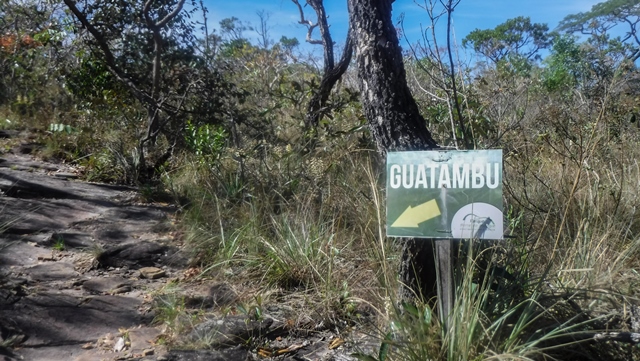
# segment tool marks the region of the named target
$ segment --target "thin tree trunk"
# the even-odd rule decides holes
[[[334,86],[346,71],[352,58],[352,43],[351,36],[348,35],[342,57],[337,66],[334,66],[332,61],[330,66],[326,64],[325,65],[323,76],[319,88],[314,94],[307,107],[307,113],[305,119],[305,124],[308,129],[315,129],[326,112],[325,106],[332,90]],[[325,54],[325,63],[329,57]],[[333,52],[331,52],[331,56],[333,56]]]
[[[307,108],[307,112],[305,118],[305,125],[306,129],[315,131],[318,126],[320,121],[327,112],[326,105],[331,92],[334,86],[341,77],[346,71],[351,61],[353,50],[350,31],[348,31],[344,50],[341,58],[338,64],[335,64],[334,55],[334,43],[329,29],[328,18],[324,6],[323,0],[305,0],[316,12],[317,22],[315,23],[305,18],[303,8],[298,0],[291,0],[298,7],[300,14],[300,19],[299,23],[305,25],[308,29],[307,38],[307,42],[314,44],[322,44],[324,52],[324,66],[322,79],[319,87],[309,102]],[[321,40],[312,39],[312,31],[319,26]]]

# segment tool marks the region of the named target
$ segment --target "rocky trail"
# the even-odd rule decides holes
[[[162,330],[149,326],[153,318],[150,295],[185,268],[187,261],[172,238],[171,216],[176,211],[171,205],[139,204],[136,190],[132,188],[80,182],[72,167],[39,161],[28,155],[29,146],[23,144],[0,156],[0,323],[0,345],[4,346],[4,360],[91,360],[112,359],[113,350],[125,350],[128,357],[154,356],[146,359],[163,359],[162,351],[153,346]],[[124,348],[117,345],[122,330],[127,330],[127,344]]]
[[[245,315],[214,316],[187,332],[185,340],[207,338],[208,350],[168,350],[162,341],[163,328],[154,321],[154,296],[170,282],[184,279],[191,271],[188,267],[188,255],[182,251],[172,223],[177,208],[167,204],[143,203],[135,188],[78,181],[77,171],[71,166],[45,162],[32,157],[33,144],[23,141],[24,136],[17,132],[1,131],[0,138],[18,138],[12,147],[0,155],[0,360],[56,361],[147,360],[248,360],[276,356],[281,360],[353,360],[346,348],[337,349],[335,337],[326,332],[302,339],[287,337],[284,318],[266,316],[256,321]],[[239,296],[225,283],[200,281],[190,284],[183,296],[186,307],[211,310],[233,304]],[[243,346],[249,338],[272,335],[271,348],[249,350]],[[279,314],[277,307],[272,313]]]

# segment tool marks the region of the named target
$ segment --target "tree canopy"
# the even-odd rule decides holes
[[[628,58],[634,61],[640,57],[640,38],[638,34],[637,26],[640,21],[640,0],[608,0],[593,6],[591,10],[587,12],[582,12],[566,16],[559,24],[558,29],[569,32],[577,32],[606,40],[610,37],[609,32],[612,28],[618,25],[626,26],[626,30],[623,36],[619,37],[619,42],[633,44],[633,48],[629,51]]]
[[[526,59],[539,59],[538,50],[550,47],[551,39],[547,24],[533,23],[529,17],[520,16],[506,21],[493,29],[476,29],[464,38],[462,43],[465,47],[470,46],[477,52],[491,60],[492,62],[497,63],[510,57],[522,57]]]

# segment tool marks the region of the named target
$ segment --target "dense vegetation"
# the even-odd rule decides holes
[[[262,308],[275,302],[286,306],[292,328],[303,330],[320,326],[342,331],[354,325],[379,334],[384,343],[378,355],[359,356],[368,360],[584,359],[640,359],[633,332],[640,332],[639,268],[640,224],[640,188],[639,141],[640,75],[636,64],[640,51],[636,26],[640,20],[640,2],[632,0],[609,0],[595,6],[590,12],[568,15],[555,31],[524,17],[508,20],[494,29],[474,30],[462,42],[467,52],[475,52],[478,61],[470,65],[456,61],[460,49],[438,46],[441,35],[427,31],[420,42],[405,42],[407,77],[428,127],[441,146],[482,149],[503,148],[507,240],[490,245],[461,241],[454,318],[447,330],[441,327],[430,299],[413,304],[398,303],[400,242],[385,237],[384,168],[366,124],[352,67],[348,69],[326,99],[317,124],[306,121],[310,101],[318,91],[323,75],[323,62],[303,54],[296,39],[271,40],[264,12],[258,28],[263,40],[254,44],[244,37],[250,26],[235,18],[222,20],[218,31],[206,28],[207,14],[201,3],[167,0],[153,2],[96,0],[73,12],[74,2],[0,0],[0,128],[25,129],[37,135],[43,147],[37,156],[78,165],[85,180],[137,184],[148,201],[171,201],[181,205],[178,227],[200,277],[228,279],[245,295],[236,309],[261,318]],[[179,300],[174,299],[158,320],[177,333],[185,326]],[[425,18],[434,22],[465,2],[426,2]]]

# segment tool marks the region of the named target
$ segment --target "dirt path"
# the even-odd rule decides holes
[[[169,359],[153,343],[160,330],[150,326],[153,316],[150,303],[152,293],[185,268],[186,261],[171,233],[171,216],[176,210],[170,205],[139,204],[136,189],[76,181],[73,168],[39,161],[16,151],[0,155],[0,352],[0,360],[110,360],[114,357],[153,360]],[[128,344],[117,354],[119,335],[123,329],[128,330]]]
[[[141,203],[137,189],[78,181],[74,167],[40,161],[26,154],[34,147],[23,143],[0,155],[0,361],[87,361],[140,360],[153,361],[238,360],[275,359],[287,361],[298,360],[356,360],[349,354],[365,345],[371,350],[377,350],[379,342],[362,333],[336,334],[331,330],[314,327],[310,332],[289,332],[288,314],[298,314],[281,304],[264,305],[259,320],[247,314],[228,314],[219,310],[233,306],[243,298],[235,293],[233,285],[211,279],[186,280],[194,269],[187,269],[188,260],[173,232],[172,218],[176,211],[172,205]],[[180,342],[200,350],[168,350],[158,341],[164,330],[154,325],[154,299],[168,282],[180,280],[180,294],[184,307],[201,316],[197,326],[185,329]],[[258,340],[267,348],[250,346],[252,340]],[[12,132],[18,142],[25,136]],[[0,138],[8,133],[0,131]]]

